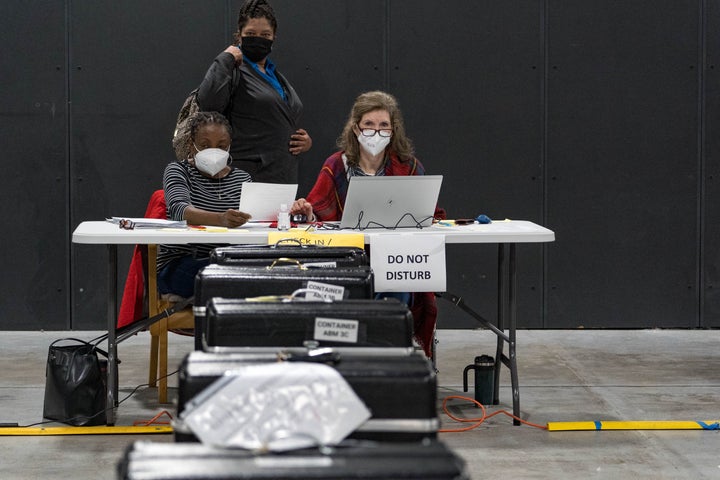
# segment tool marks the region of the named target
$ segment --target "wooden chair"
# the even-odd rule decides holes
[[[148,382],[151,387],[158,386],[158,403],[167,403],[168,346],[168,332],[175,330],[193,331],[194,327],[194,314],[190,306],[152,325],[149,329],[151,337],[149,368],[149,378]],[[157,269],[156,265],[157,245],[147,245],[147,258],[148,272],[147,277],[148,303],[148,315],[151,317],[170,307],[172,303],[158,294],[157,283]]]
[[[166,309],[173,304],[159,296],[157,286],[157,245],[136,245],[127,278],[119,315],[118,327],[123,327],[145,316],[153,317]],[[149,327],[151,338],[149,377],[150,386],[156,386],[159,379],[158,395],[160,403],[167,403],[167,386],[168,332],[176,329],[189,331],[195,327],[192,308],[188,307]],[[149,218],[166,218],[166,206],[163,190],[157,190],[151,195],[144,217]]]

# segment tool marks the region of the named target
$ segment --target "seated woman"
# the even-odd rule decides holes
[[[232,160],[228,152],[231,144],[231,127],[226,118],[217,112],[198,112],[190,122],[190,150],[194,155],[183,162],[171,162],[165,169],[163,180],[168,219],[185,220],[190,224],[235,227],[245,224],[250,218],[249,214],[237,210],[244,182],[251,181],[250,175],[244,171],[230,166]],[[192,297],[194,290],[194,279],[198,270],[209,263],[209,252],[218,245],[210,244],[189,244],[185,245],[160,245],[158,251],[158,288],[161,294],[172,294],[184,297]]]
[[[349,181],[352,176],[424,175],[425,169],[418,159],[414,156],[412,142],[406,135],[402,116],[396,99],[390,94],[379,91],[370,91],[358,96],[352,108],[346,124],[337,143],[340,150],[329,157],[324,163],[313,188],[306,198],[300,198],[294,203],[290,213],[306,215],[311,221],[335,221],[340,219],[345,202]],[[399,295],[410,307],[415,321],[415,338],[430,357],[437,314],[435,298],[432,292]],[[436,209],[435,218],[444,219],[446,215],[442,209]]]

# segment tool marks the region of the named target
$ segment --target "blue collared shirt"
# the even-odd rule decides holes
[[[268,58],[266,59],[265,68],[265,72],[262,71],[257,64],[244,57],[242,61],[246,62],[266,80],[277,91],[284,101],[287,101],[287,97],[285,92],[275,73],[276,68],[274,63]]]

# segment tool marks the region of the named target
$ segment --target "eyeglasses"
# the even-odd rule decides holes
[[[133,221],[126,219],[122,219],[118,222],[120,230],[121,229],[132,230],[135,228],[135,224]]]
[[[366,128],[362,128],[358,125],[363,136],[370,137],[374,136],[377,133],[382,137],[388,138],[393,134],[392,129],[378,129]]]

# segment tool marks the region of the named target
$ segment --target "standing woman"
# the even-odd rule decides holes
[[[301,100],[289,82],[276,68],[269,56],[276,36],[277,23],[273,9],[266,0],[247,0],[241,7],[238,18],[238,30],[235,34],[236,44],[229,46],[214,59],[199,88],[197,99],[201,110],[224,112],[229,118],[233,131],[231,155],[236,165],[250,174],[254,181],[276,183],[298,183],[298,155],[308,151],[312,145],[312,139],[305,130],[298,126],[303,107]]]

